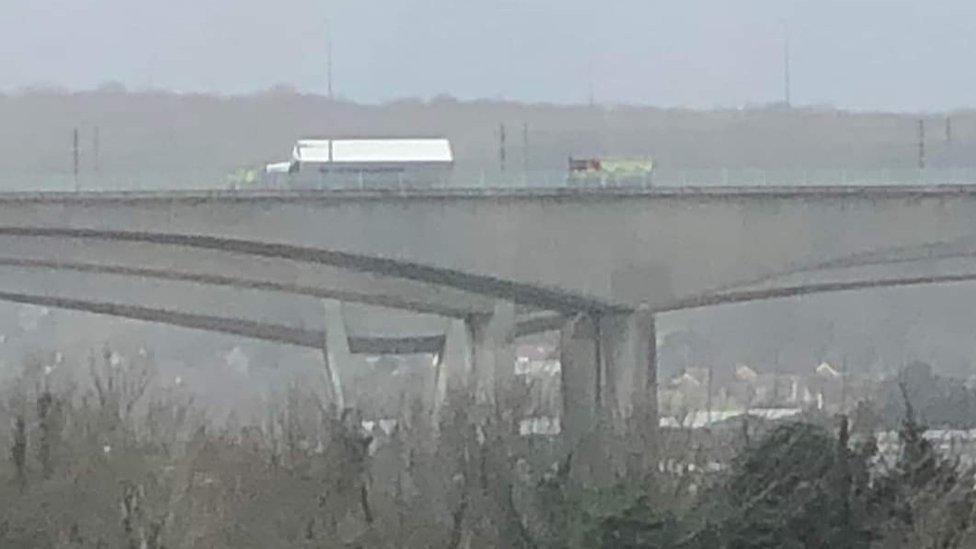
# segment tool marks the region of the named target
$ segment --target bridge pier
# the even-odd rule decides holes
[[[335,300],[323,300],[323,307],[325,318],[325,335],[323,343],[323,356],[325,364],[325,373],[330,385],[332,392],[331,396],[339,412],[354,403],[349,402],[349,388],[355,369],[354,358],[350,349],[347,331],[342,309],[342,302]]]
[[[471,338],[472,371],[474,376],[474,388],[476,401],[496,406],[502,405],[512,389],[515,379],[515,340],[516,314],[515,303],[498,301],[494,304],[494,311],[491,315],[470,317],[467,323]]]
[[[637,478],[645,475],[655,464],[657,432],[659,428],[657,387],[656,340],[655,318],[652,312],[644,306],[632,313],[607,315],[600,319],[600,345],[606,389],[604,402],[613,421],[614,430],[624,438],[625,462],[628,477]]]
[[[658,428],[656,366],[656,339],[654,317],[650,310],[640,309],[632,313],[606,315],[596,318],[581,314],[569,321],[561,331],[560,354],[563,403],[561,423],[563,440],[567,450],[576,453],[577,477],[586,482],[611,482],[613,469],[625,470],[629,478],[641,478],[654,463],[656,433]]]
[[[602,381],[601,368],[598,326],[592,317],[581,314],[569,320],[560,332],[560,345],[559,352],[560,362],[562,403],[561,418],[561,434],[568,450],[575,449],[584,437],[595,428],[601,402],[601,386]]]
[[[500,301],[495,304],[493,313],[489,315],[476,315],[463,320],[451,320],[448,326],[444,348],[438,359],[434,390],[435,398],[435,412],[439,418],[452,396],[461,394],[474,397],[474,402],[491,406],[504,406],[506,396],[510,394],[515,380],[515,339],[516,317],[514,303]]]
[[[443,414],[443,410],[452,396],[466,394],[469,390],[473,365],[472,335],[467,322],[463,320],[455,319],[449,322],[446,330],[444,347],[437,359],[434,387],[434,409],[435,417],[438,424]]]
[[[606,315],[600,318],[600,345],[605,374],[605,401],[613,417],[624,419],[634,417],[643,411],[656,410],[656,333],[654,316],[648,309],[640,309],[632,313]]]

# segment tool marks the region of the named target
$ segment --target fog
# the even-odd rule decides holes
[[[555,185],[565,177],[568,157],[619,155],[653,156],[657,170],[656,181],[672,184],[817,184],[918,182],[918,115],[879,112],[860,113],[826,108],[784,110],[779,107],[707,111],[638,106],[616,108],[542,105],[484,100],[463,102],[446,96],[432,101],[402,100],[378,106],[330,101],[323,97],[284,90],[230,98],[168,92],[129,93],[115,87],[96,92],[45,90],[0,96],[0,115],[6,122],[0,137],[0,187],[9,190],[72,190],[72,130],[80,131],[80,186],[88,190],[205,188],[226,187],[229,174],[241,168],[263,168],[265,163],[287,159],[296,140],[308,136],[443,136],[451,139],[456,156],[454,185],[473,186],[499,175],[499,126],[507,127],[507,184],[511,186],[526,168],[537,184]],[[976,116],[966,110],[926,115],[926,165],[937,182],[962,182],[973,175],[971,159],[976,151]],[[96,130],[99,134],[98,169],[94,143]]]
[[[976,5],[962,1],[528,1],[176,0],[169,2],[4,0],[0,17],[0,421],[0,547],[164,549],[228,547],[427,548],[855,548],[976,547],[976,330],[972,207],[976,204],[976,73],[967,69],[975,53]],[[429,137],[450,140],[448,159],[390,159],[390,139]],[[341,138],[377,139],[369,160],[335,160],[333,144]],[[882,282],[891,287],[803,294],[822,282]],[[728,299],[736,290],[790,286],[798,296]],[[291,154],[299,139],[330,139],[308,158]],[[802,270],[834,259],[841,269]],[[968,282],[932,283],[951,274]],[[683,307],[697,299],[720,305]]]
[[[706,108],[778,101],[783,99],[783,25],[790,27],[794,104],[832,104],[843,108],[936,111],[969,106],[975,77],[966,68],[976,48],[970,34],[976,19],[976,7],[964,0],[927,3],[899,0],[880,3],[873,1],[753,0],[731,3],[720,0],[591,2],[587,0],[455,2],[445,0],[366,3],[347,0],[330,1],[290,0],[280,2],[213,0],[158,3],[111,0],[35,2],[31,0],[7,0],[0,15],[0,48],[7,56],[0,87],[9,90],[42,83],[87,90],[112,80],[134,88],[156,87],[186,91],[233,94],[248,93],[285,83],[307,92],[325,93],[326,20],[332,21],[335,91],[345,98],[368,102],[449,94],[463,98],[495,98],[566,103],[586,103],[591,93],[598,101]]]

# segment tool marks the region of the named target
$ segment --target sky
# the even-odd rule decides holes
[[[976,106],[976,3],[971,0],[667,0],[154,0],[2,0],[0,19],[0,91],[45,86],[87,90],[114,80],[132,89],[163,88],[184,92],[246,94],[284,83],[308,93],[326,93],[326,29],[332,29],[335,93],[350,100],[373,103],[408,97],[428,98],[446,93],[462,99],[497,98],[535,102],[584,103],[592,95],[597,102],[702,108],[733,107],[783,100],[784,29],[789,28],[793,104],[832,105],[858,110],[935,111]]]

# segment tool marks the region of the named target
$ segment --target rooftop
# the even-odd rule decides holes
[[[453,163],[453,154],[449,140],[441,138],[395,138],[373,139],[363,139],[304,139],[299,141],[294,148],[293,157],[295,161],[307,163],[402,163],[406,162],[429,163]]]

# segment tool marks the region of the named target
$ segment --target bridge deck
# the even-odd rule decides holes
[[[157,201],[272,201],[279,202],[304,201],[412,199],[504,199],[514,198],[538,199],[636,197],[657,198],[730,198],[753,197],[759,198],[846,197],[926,197],[976,195],[976,184],[961,185],[762,186],[605,187],[513,188],[368,189],[304,190],[245,190],[107,191],[56,192],[36,191],[0,192],[0,202],[59,202],[74,203],[90,201],[104,202]]]

